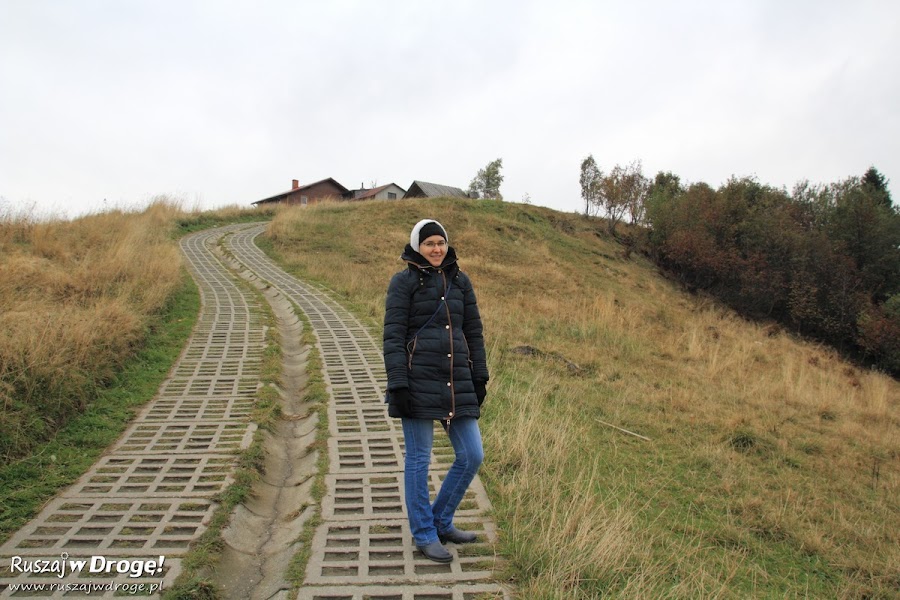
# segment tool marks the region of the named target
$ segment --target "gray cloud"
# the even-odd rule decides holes
[[[0,5],[0,195],[10,204],[77,214],[107,205],[140,205],[156,194],[172,194],[206,207],[249,202],[285,189],[293,177],[309,181],[331,176],[348,185],[395,182],[405,187],[415,178],[465,187],[477,170],[493,158],[504,157],[504,196],[517,201],[527,192],[534,202],[570,211],[580,207],[577,173],[581,158],[592,152],[603,168],[641,158],[648,174],[670,169],[688,180],[719,184],[731,175],[757,175],[762,182],[789,186],[803,178],[826,182],[861,173],[873,163],[889,178],[900,178],[897,61],[900,51],[900,6],[887,2],[682,2],[361,2],[67,2],[38,0]]]

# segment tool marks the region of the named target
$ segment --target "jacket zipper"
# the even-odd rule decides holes
[[[411,370],[412,368],[412,362],[417,343],[417,335],[411,342],[407,344],[408,362],[408,369]]]
[[[448,319],[448,329],[450,349],[449,355],[450,361],[449,373],[450,377],[449,385],[451,394],[451,409],[448,417],[446,420],[446,429],[449,434],[450,422],[455,414],[455,391],[453,382],[454,362],[454,351],[452,321],[451,314],[449,308],[449,302],[446,298],[447,288],[446,276],[442,268],[440,272],[442,277],[443,285],[443,294],[442,299],[445,306]]]

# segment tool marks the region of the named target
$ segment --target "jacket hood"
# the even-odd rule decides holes
[[[427,259],[418,252],[412,248],[411,244],[407,244],[401,257],[401,259],[408,263],[411,267],[415,267],[419,269],[434,269]],[[457,262],[457,256],[455,250],[452,246],[448,246],[447,253],[442,263],[439,268],[446,268]]]

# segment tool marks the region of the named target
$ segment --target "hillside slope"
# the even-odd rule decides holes
[[[483,424],[487,459],[482,471],[503,533],[501,544],[523,597],[745,597],[749,596],[893,597],[900,588],[900,386],[895,380],[845,364],[830,350],[793,339],[774,328],[741,320],[712,302],[685,294],[639,257],[625,259],[620,247],[603,235],[604,222],[532,206],[496,202],[442,199],[324,205],[281,212],[269,226],[265,247],[291,271],[331,287],[379,333],[389,277],[404,266],[398,259],[413,223],[426,216],[443,222],[480,299],[492,372]],[[647,441],[612,428],[611,424],[647,437]]]

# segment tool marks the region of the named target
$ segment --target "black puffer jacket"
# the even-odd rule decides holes
[[[383,345],[385,365],[388,379],[388,391],[409,388],[411,400],[410,417],[446,420],[461,416],[480,417],[480,410],[475,391],[475,381],[487,382],[489,378],[481,320],[470,279],[459,270],[454,249],[450,247],[441,267],[432,267],[424,257],[407,245],[401,258],[408,262],[408,268],[392,277],[387,293]],[[388,413],[393,417],[401,416],[392,403]]]

